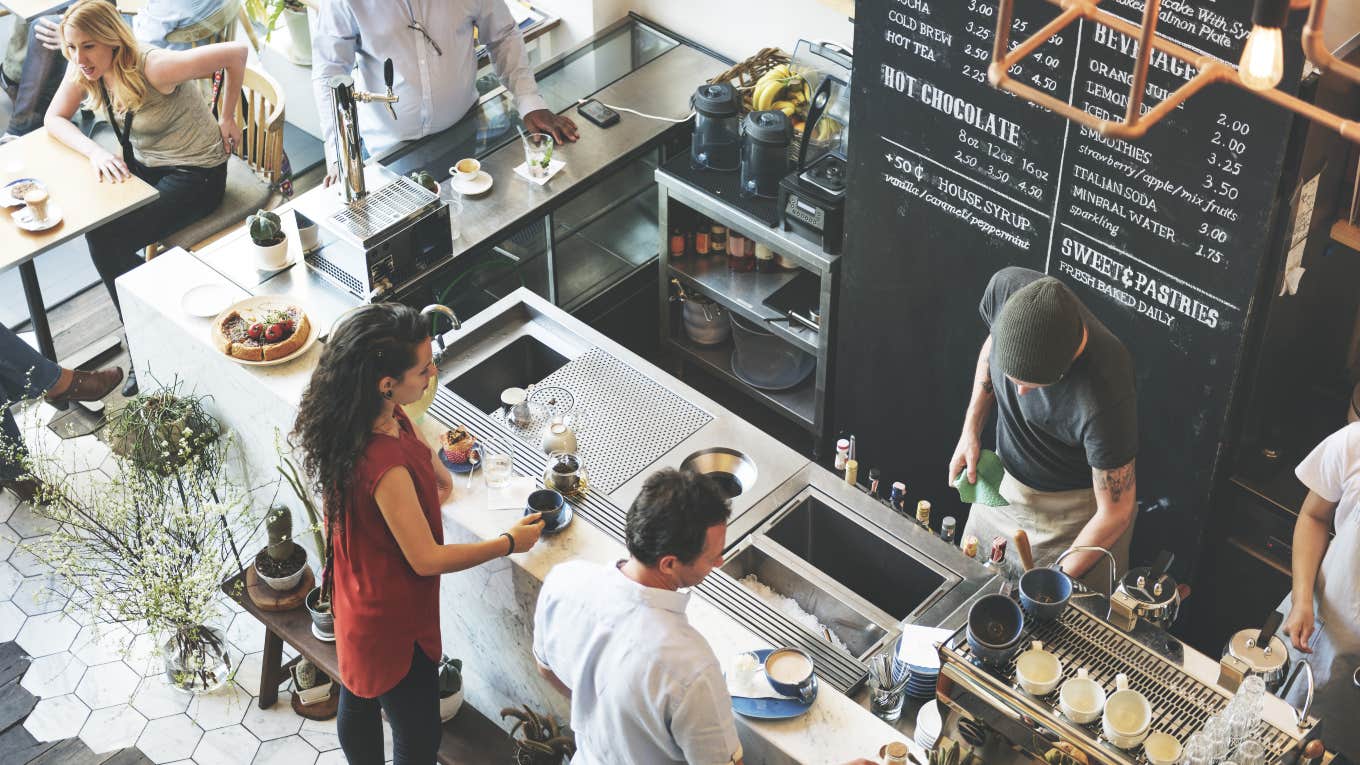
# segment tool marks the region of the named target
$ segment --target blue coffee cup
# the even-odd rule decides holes
[[[545,525],[543,530],[548,531],[555,530],[560,522],[565,502],[563,495],[553,489],[540,489],[531,493],[528,498],[524,514],[529,515],[538,512]]]
[[[809,704],[813,699],[815,685],[814,662],[811,654],[799,648],[787,647],[774,650],[766,657],[763,668],[768,681],[776,692],[788,697],[796,698]]]
[[[974,654],[983,661],[994,666],[1004,666],[1019,649],[1024,626],[1024,617],[1020,606],[1008,596],[997,594],[990,594],[981,598],[970,608],[967,626],[967,641]]]
[[[1058,618],[1064,611],[1072,594],[1073,586],[1071,580],[1062,570],[1055,568],[1035,568],[1023,574],[1019,581],[1019,590],[1020,600],[1026,614],[1037,620],[1049,620]]]

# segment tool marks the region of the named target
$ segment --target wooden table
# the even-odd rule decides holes
[[[0,272],[18,266],[33,325],[42,354],[53,361],[57,360],[33,261],[38,255],[156,199],[160,192],[135,176],[121,183],[100,183],[87,158],[51,137],[45,127],[0,146],[0,176],[5,184],[17,178],[32,177],[45,184],[50,194],[49,204],[60,208],[64,220],[52,229],[39,233],[30,233],[18,228],[9,214],[12,210],[0,210]],[[13,0],[2,0],[9,7],[15,7]]]
[[[334,643],[318,640],[311,631],[311,618],[305,607],[286,611],[268,612],[260,610],[241,588],[240,598],[235,596],[239,574],[223,584],[223,591],[238,601],[247,612],[263,623],[266,629],[263,650],[258,706],[263,709],[277,704],[279,686],[291,678],[282,659],[282,647],[285,642],[331,678],[339,678],[338,661]],[[484,765],[488,763],[508,763],[512,761],[513,743],[504,731],[466,702],[455,717],[444,724],[437,761],[443,765]]]
[[[37,17],[49,14],[69,4],[72,0],[0,0],[0,5],[26,21],[30,21]]]

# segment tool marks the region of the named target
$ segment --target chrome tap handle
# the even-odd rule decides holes
[[[1294,710],[1299,731],[1308,728],[1307,721],[1314,698],[1315,687],[1314,676],[1310,665],[1307,660],[1300,658],[1287,681],[1281,687],[1277,694],[1280,698],[1284,698],[1295,681],[1300,674],[1306,675],[1307,681],[1307,692],[1302,707]]]
[[[394,70],[392,58],[387,58],[384,63],[384,79],[386,90],[386,95],[389,99],[385,104],[393,120],[397,120],[397,116],[393,104],[396,100],[393,89],[394,81]]]
[[[446,306],[439,304],[430,304],[421,309],[420,314],[424,316],[442,315],[449,319],[451,326],[451,331],[457,331],[461,329],[462,323],[453,310]],[[433,332],[438,348],[435,355],[435,363],[437,364],[441,358],[446,347],[442,333]],[[435,328],[432,321],[432,330]]]
[[[1117,585],[1117,563],[1111,551],[1103,547],[1097,546],[1076,546],[1068,549],[1059,555],[1051,566],[1058,569],[1063,559],[1073,553],[1080,552],[1099,552],[1105,555],[1109,559],[1110,565],[1110,582],[1109,593],[1113,595]]]

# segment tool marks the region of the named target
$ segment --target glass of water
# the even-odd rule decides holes
[[[488,489],[500,489],[508,486],[513,476],[513,460],[510,453],[488,453],[483,456],[482,469],[484,478]]]
[[[537,179],[547,177],[554,149],[554,140],[551,135],[542,133],[530,133],[525,136],[525,146],[527,170],[530,176]]]

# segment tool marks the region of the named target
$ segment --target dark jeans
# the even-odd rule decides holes
[[[35,36],[36,19],[28,27],[26,52],[15,92],[11,94],[14,108],[6,133],[14,135],[24,135],[42,126],[46,111],[59,88],[67,66],[67,61],[60,52],[47,49]],[[62,18],[59,14],[46,17],[58,22]]]
[[[144,167],[139,164],[131,168],[136,176],[159,189],[160,196],[150,204],[128,213],[86,234],[88,248],[95,267],[121,316],[115,285],[116,278],[144,263],[138,250],[212,212],[220,204],[225,191],[227,162],[213,168],[185,167]]]
[[[413,658],[407,675],[390,691],[374,699],[357,696],[341,685],[336,728],[343,752],[350,765],[380,765],[384,764],[383,739],[380,711],[385,712],[394,736],[394,765],[431,765],[435,762],[442,732],[439,710],[438,675],[436,664],[428,658],[418,646],[413,646]]]
[[[20,461],[24,452],[22,434],[10,410],[10,404],[40,395],[53,387],[58,381],[61,369],[57,364],[45,358],[4,325],[0,323],[0,480],[13,479],[23,472]]]

